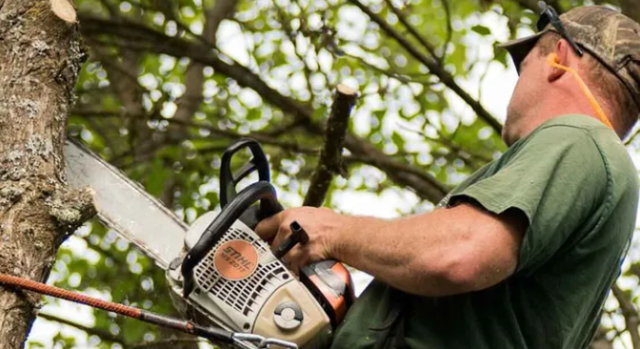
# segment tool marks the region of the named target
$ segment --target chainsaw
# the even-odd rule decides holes
[[[79,188],[89,186],[94,190],[94,200],[100,219],[125,239],[135,245],[165,271],[172,297],[188,307],[180,307],[222,329],[244,334],[247,339],[240,348],[258,348],[251,341],[252,335],[258,338],[276,338],[269,343],[282,348],[326,348],[331,342],[332,334],[355,299],[350,274],[341,263],[331,260],[315,263],[301,269],[298,276],[288,269],[282,258],[294,246],[309,241],[304,228],[296,222],[291,224],[292,234],[273,250],[253,230],[260,221],[283,210],[270,179],[269,163],[259,143],[252,139],[240,139],[224,152],[220,168],[220,212],[207,212],[189,226],[134,182],[80,144],[68,140],[65,147],[67,179],[71,187]],[[232,166],[234,155],[248,148],[253,158],[233,173]],[[238,190],[238,184],[256,171],[258,180]]]

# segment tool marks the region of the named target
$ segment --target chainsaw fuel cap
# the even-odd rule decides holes
[[[284,302],[278,305],[274,311],[274,320],[278,328],[282,330],[293,330],[299,327],[303,320],[304,316],[302,311],[297,303],[290,301]]]

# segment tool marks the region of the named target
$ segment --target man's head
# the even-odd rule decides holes
[[[572,10],[562,16],[560,29],[550,24],[543,28],[534,36],[507,43],[503,46],[510,52],[520,74],[520,78],[509,106],[508,115],[503,134],[505,141],[510,144],[525,136],[543,122],[558,115],[570,113],[581,113],[595,116],[594,110],[575,78],[565,71],[547,63],[549,54],[556,54],[558,63],[576,70],[585,82],[606,114],[618,134],[622,137],[628,133],[637,119],[640,112],[640,25],[625,16],[605,7],[595,6],[587,6]]]

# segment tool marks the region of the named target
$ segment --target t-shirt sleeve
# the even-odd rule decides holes
[[[518,151],[493,175],[477,181],[460,192],[453,195],[449,203],[453,204],[465,198],[470,198],[485,209],[496,214],[500,214],[510,209],[516,209],[522,211],[528,219],[528,225],[519,254],[518,266],[516,272],[528,274],[543,265],[560,250],[566,241],[587,222],[594,222],[593,216],[605,199],[607,184],[607,172],[600,152],[593,138],[583,130],[566,126],[554,126],[539,130],[530,136]]]

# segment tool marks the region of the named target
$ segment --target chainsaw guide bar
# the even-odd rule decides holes
[[[84,146],[74,141],[68,140],[65,145],[66,171],[66,178],[70,187],[79,189],[89,186],[94,192],[93,197],[99,219],[125,239],[133,244],[156,263],[161,269],[166,270],[173,259],[181,254],[184,243],[185,234],[189,227],[179,218],[159,201],[147,193],[141,186],[130,179],[120,171],[97,156]]]
[[[68,139],[65,145],[66,177],[69,186],[78,189],[88,187],[92,189],[94,202],[100,220],[127,241],[133,244],[142,252],[149,257],[162,269],[166,271],[173,260],[183,254],[185,235],[189,227],[179,218],[159,201],[147,193],[141,186],[130,179],[119,170],[100,158],[82,144]],[[268,348],[272,346],[284,348],[299,348],[294,343],[247,333],[233,333],[233,347],[244,349],[257,349]],[[202,308],[187,299],[186,301],[196,309]],[[229,327],[217,324],[222,330],[231,331]]]

